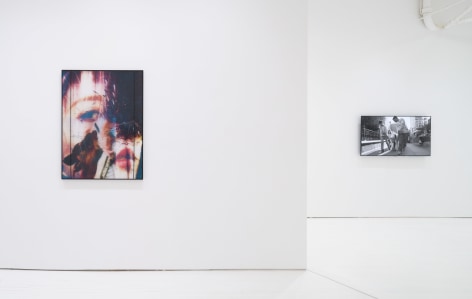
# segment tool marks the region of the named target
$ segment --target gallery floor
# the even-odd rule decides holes
[[[180,298],[185,299],[288,298],[303,299],[308,298],[429,298],[472,298],[472,219],[444,218],[385,219],[375,218],[317,218],[308,220],[308,269],[304,271],[240,271],[199,271],[89,272],[0,270],[0,299],[39,298],[43,299],[68,298],[114,298]]]

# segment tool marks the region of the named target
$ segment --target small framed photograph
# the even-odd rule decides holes
[[[143,180],[143,70],[62,70],[62,145],[61,158],[62,162],[61,175],[62,179],[104,179]]]
[[[431,156],[431,116],[361,116],[360,151],[360,156]]]

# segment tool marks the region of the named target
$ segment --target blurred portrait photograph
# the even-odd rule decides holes
[[[62,179],[72,179],[143,180],[143,71],[127,70],[62,70],[62,164],[61,175]]]
[[[361,156],[431,156],[431,116],[361,116],[360,152]]]

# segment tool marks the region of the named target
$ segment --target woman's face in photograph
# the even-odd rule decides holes
[[[81,73],[79,82],[71,84],[65,94],[63,100],[63,155],[68,155],[73,147],[84,139],[86,135],[96,129],[96,124],[103,110],[105,83],[90,72],[85,71]]]

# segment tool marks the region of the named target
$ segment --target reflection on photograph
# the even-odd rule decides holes
[[[143,71],[78,71],[64,70],[62,74],[62,179],[143,179]]]
[[[431,156],[431,116],[361,116],[361,132],[360,151],[362,156]]]

